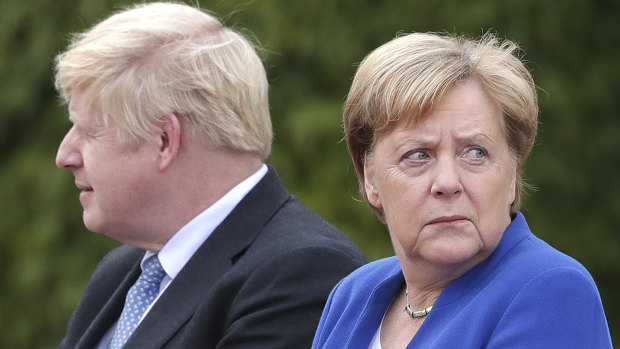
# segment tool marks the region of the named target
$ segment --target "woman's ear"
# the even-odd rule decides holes
[[[514,156],[514,160],[513,167],[512,176],[509,189],[510,190],[509,195],[508,202],[509,200],[509,206],[512,207],[516,199],[519,186],[521,185],[519,178],[520,178],[519,174],[518,163],[516,156]]]
[[[181,126],[178,118],[175,113],[170,113],[165,115],[165,119],[158,136],[159,156],[159,168],[162,172],[169,168],[178,155],[181,143]]]
[[[381,201],[377,190],[376,183],[375,168],[373,159],[375,158],[372,155],[366,154],[364,158],[364,188],[368,202],[371,205],[377,209],[381,209],[382,207]]]

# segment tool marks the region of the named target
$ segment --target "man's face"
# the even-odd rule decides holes
[[[92,231],[105,234],[124,243],[130,243],[134,240],[143,238],[148,232],[149,220],[153,218],[153,209],[157,201],[155,179],[157,171],[157,146],[151,142],[143,142],[136,146],[129,146],[120,142],[116,124],[110,121],[106,127],[100,109],[95,106],[87,108],[85,90],[76,90],[69,104],[69,117],[73,124],[60,145],[57,154],[56,161],[58,168],[71,170],[75,177],[75,184],[81,191],[79,199],[83,207],[83,219],[86,227]]]

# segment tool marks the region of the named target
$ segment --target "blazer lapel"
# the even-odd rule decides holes
[[[122,311],[127,293],[130,287],[134,284],[141,272],[140,265],[141,258],[138,258],[134,266],[129,271],[103,307],[96,316],[76,346],[76,349],[81,348],[95,348],[105,334],[118,319]],[[141,252],[140,256],[144,255]]]
[[[202,302],[213,284],[234,265],[235,257],[244,251],[254,240],[265,225],[290,196],[278,178],[274,170],[270,167],[268,172],[265,176],[246,196],[195,253],[146,316],[126,344],[125,348],[163,347],[168,340],[191,318],[198,305]]]

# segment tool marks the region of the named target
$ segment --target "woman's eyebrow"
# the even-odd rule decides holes
[[[484,141],[486,142],[493,143],[495,139],[488,134],[484,132],[480,131],[476,131],[474,132],[464,132],[460,134],[457,134],[455,138],[460,142],[473,142],[471,141],[478,142]]]

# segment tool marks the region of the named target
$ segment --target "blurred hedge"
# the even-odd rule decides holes
[[[250,31],[263,43],[271,87],[271,106],[275,132],[274,150],[270,160],[291,191],[353,238],[373,260],[393,253],[386,231],[360,199],[354,172],[341,137],[341,107],[356,66],[368,52],[402,32],[433,31],[464,33],[477,36],[489,30],[519,43],[524,48],[528,64],[540,89],[541,133],[524,175],[539,190],[528,195],[523,209],[535,233],[587,266],[599,286],[615,342],[620,341],[620,237],[615,231],[620,224],[620,98],[620,46],[620,3],[616,0],[529,0],[513,1],[475,0],[416,1],[332,0],[299,1],[281,0],[227,1],[199,1],[233,27]],[[0,261],[5,270],[0,276],[0,348],[48,348],[56,346],[64,334],[66,324],[96,263],[116,242],[85,230],[81,221],[81,209],[71,174],[54,168],[55,149],[69,126],[64,106],[59,105],[52,81],[52,57],[66,46],[69,33],[85,30],[129,1],[90,0],[3,0],[0,4],[0,158],[0,205],[3,223],[0,227]]]

